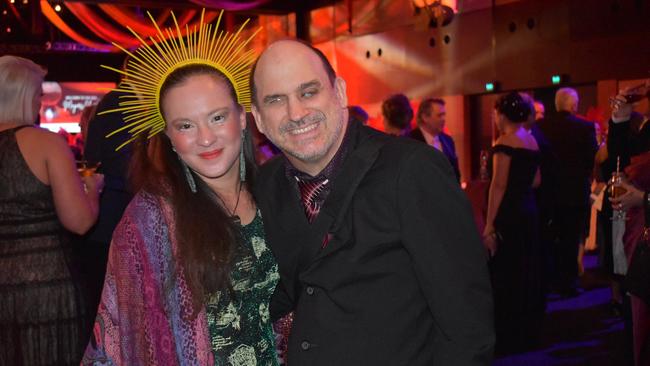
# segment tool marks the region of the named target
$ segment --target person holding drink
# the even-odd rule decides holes
[[[631,158],[631,163],[626,170],[627,178],[619,181],[614,187],[613,191],[618,191],[618,194],[612,194],[610,201],[614,210],[620,212],[626,212],[625,233],[623,240],[627,262],[631,263],[637,253],[637,246],[644,245],[650,245],[650,199],[648,195],[650,191],[650,151]],[[632,322],[633,346],[636,366],[650,365],[650,308],[648,303],[632,293],[630,297],[630,301],[632,316]]]
[[[650,149],[650,125],[647,121],[649,113],[647,104],[650,80],[646,80],[645,82],[635,86],[621,90],[615,97],[610,98],[612,113],[608,125],[606,149],[606,158],[601,166],[603,176],[607,178],[615,175],[618,167],[619,172],[624,172],[630,163],[632,157]],[[609,271],[611,276],[612,304],[613,310],[618,313],[623,313],[625,295],[621,287],[622,275],[616,272],[614,249],[617,247],[615,237],[617,229],[616,221],[609,220],[616,217],[615,208],[608,202],[612,190],[607,190],[602,210],[604,243],[603,248],[604,267]],[[646,107],[645,115],[636,111],[642,109],[644,102]],[[619,255],[623,262],[625,262],[624,256]],[[623,228],[627,225],[623,223]]]
[[[649,121],[650,105],[645,103],[645,115],[632,111],[642,107],[641,102],[650,100],[649,80],[637,87],[623,91],[612,100],[613,113],[610,123],[610,135],[613,139],[610,152],[622,153],[624,158],[630,162],[625,166],[624,173],[613,173],[613,177],[610,201],[612,211],[625,213],[625,232],[622,240],[626,258],[628,264],[632,264],[639,252],[639,246],[650,245],[650,200],[648,196],[650,189],[650,125]],[[650,304],[643,300],[633,292],[629,296],[632,318],[633,351],[636,366],[650,366]]]
[[[103,185],[103,176],[95,174],[79,177],[72,153],[66,142],[58,135],[33,126],[40,109],[42,91],[41,87],[46,71],[28,59],[8,55],[0,57],[0,363],[7,365],[78,365],[86,340],[83,334],[84,307],[77,289],[73,283],[69,266],[71,260],[69,231],[76,234],[83,234],[95,223],[98,213],[98,198]]]

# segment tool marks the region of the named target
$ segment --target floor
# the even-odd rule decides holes
[[[510,366],[519,365],[534,366],[541,365],[566,366],[570,365],[601,366],[624,366],[631,365],[627,357],[625,336],[622,317],[616,315],[610,305],[610,292],[606,278],[598,268],[596,255],[586,255],[585,260],[585,272],[581,279],[581,285],[584,290],[578,296],[564,299],[552,294],[548,298],[547,312],[543,330],[541,345],[536,350],[526,353],[500,358],[494,361],[494,366]]]

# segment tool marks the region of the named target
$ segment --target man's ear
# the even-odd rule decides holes
[[[345,80],[340,77],[337,76],[334,84],[335,92],[339,101],[341,108],[346,108],[348,104],[348,101],[346,89],[346,84]]]
[[[251,112],[253,115],[258,131],[263,134],[266,135],[264,130],[263,125],[261,122],[261,116],[257,108],[253,103],[251,106]]]

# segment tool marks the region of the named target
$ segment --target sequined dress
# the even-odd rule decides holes
[[[15,132],[22,127],[0,131],[0,365],[66,365],[79,364],[86,339],[82,339],[83,311],[80,294],[73,284],[70,271],[71,253],[67,236],[56,215],[51,188],[37,179],[29,169],[17,145]]]
[[[232,295],[226,291],[214,295],[207,304],[206,309],[211,345],[215,358],[215,365],[252,366],[273,366],[278,365],[275,347],[275,341],[271,326],[269,310],[269,301],[279,279],[276,262],[265,242],[262,220],[258,211],[252,223],[242,226],[243,245],[237,249],[231,277],[233,291]]]

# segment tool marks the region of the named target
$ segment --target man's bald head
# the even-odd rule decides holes
[[[259,130],[283,152],[295,168],[311,175],[315,175],[321,171],[333,157],[341,143],[348,121],[346,85],[344,80],[336,76],[328,60],[318,49],[297,40],[283,40],[271,44],[260,56],[256,62],[252,75],[251,86],[253,103],[252,112]]]
[[[301,40],[295,39],[288,39],[274,42],[266,49],[262,52],[253,65],[250,75],[251,100],[253,104],[258,105],[258,101],[257,99],[258,93],[255,81],[255,76],[261,59],[268,53],[274,54],[283,52],[285,49],[289,50],[294,47],[304,47],[310,50],[316,55],[322,64],[323,68],[327,75],[331,85],[334,85],[336,74],[331,64],[322,51]]]

